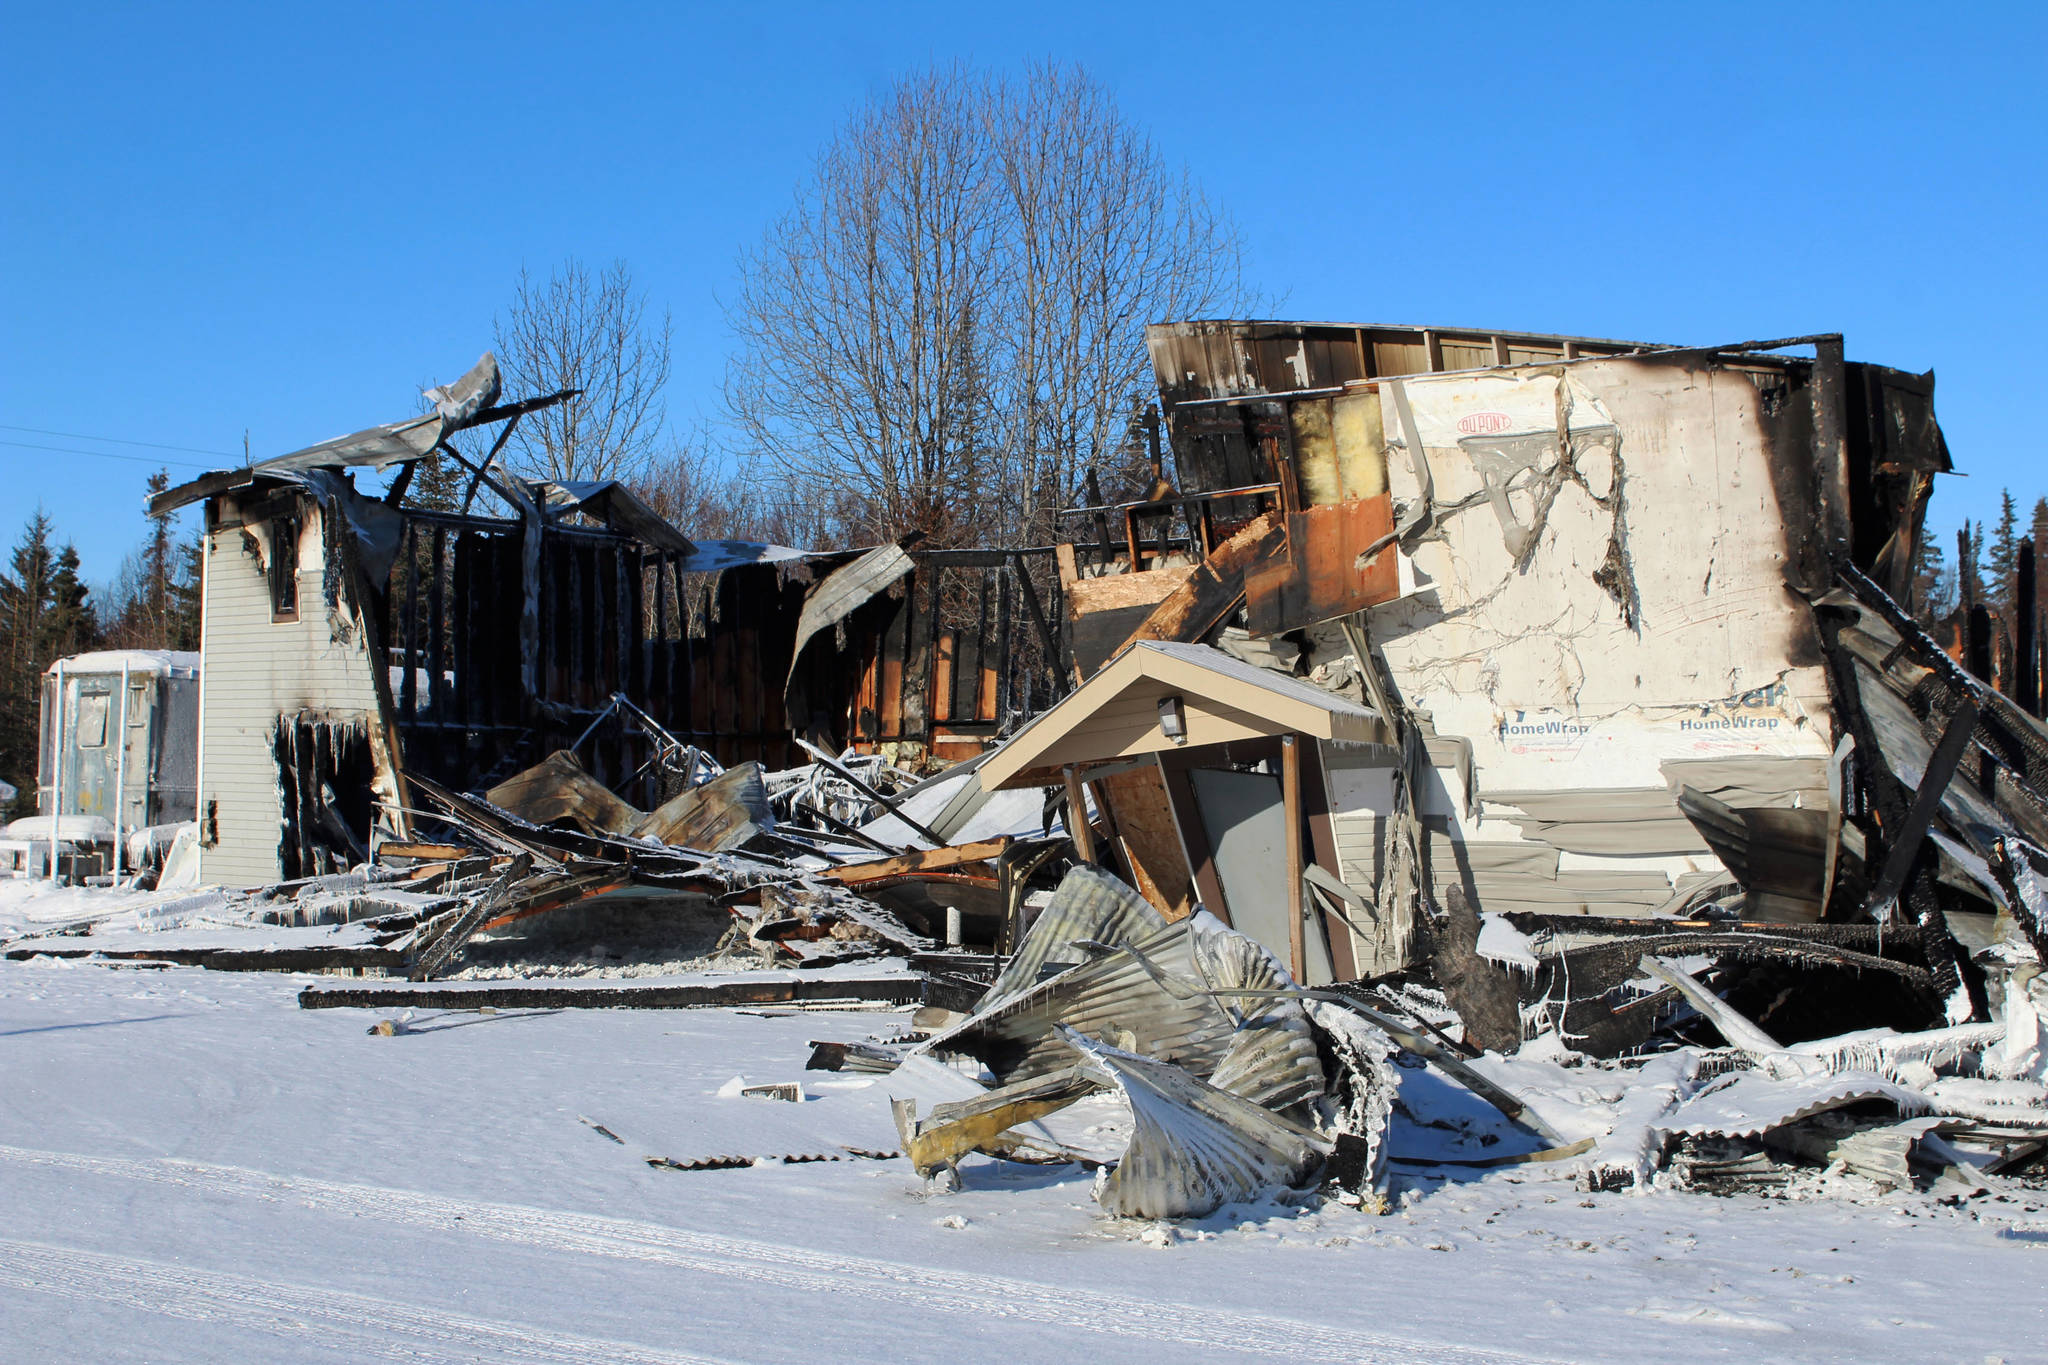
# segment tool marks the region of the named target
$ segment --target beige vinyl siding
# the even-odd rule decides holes
[[[1381,918],[1388,906],[1382,890],[1389,825],[1385,818],[1392,793],[1391,778],[1399,751],[1386,747],[1323,743],[1320,749],[1340,881],[1362,893],[1377,911],[1370,923],[1354,920],[1352,951],[1359,971],[1366,976],[1399,968],[1405,961],[1411,929],[1410,916],[1399,908],[1391,921]],[[1376,931],[1370,935],[1358,931],[1368,927]]]
[[[280,878],[281,790],[271,742],[278,716],[308,710],[338,719],[376,715],[374,680],[358,631],[345,644],[334,641],[325,601],[321,512],[308,504],[300,537],[299,619],[273,623],[264,565],[241,527],[207,534],[202,638],[200,817],[212,806],[218,842],[201,850],[201,877],[208,883],[251,886]]]

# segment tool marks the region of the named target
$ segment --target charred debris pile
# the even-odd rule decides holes
[[[887,1073],[903,1155],[936,1182],[956,1181],[969,1153],[1096,1165],[1103,1207],[1136,1217],[1198,1216],[1229,1202],[1318,1187],[1377,1208],[1393,1174],[1530,1165],[1589,1187],[1968,1194],[2041,1173],[2048,1142],[2048,732],[2032,611],[1992,650],[1981,609],[1927,627],[1912,577],[1934,477],[1951,469],[1926,376],[1846,360],[1839,336],[1690,349],[1521,334],[1201,321],[1148,329],[1160,390],[1148,488],[1116,502],[1092,476],[1058,543],[1040,550],[930,551],[910,542],[839,555],[685,540],[619,486],[528,482],[487,461],[472,473],[512,515],[429,512],[355,493],[345,467],[416,460],[457,428],[519,418],[484,365],[427,417],[200,482],[159,501],[207,499],[209,556],[199,856],[208,880],[271,883],[208,902],[215,917],[354,926],[336,966],[411,981],[308,991],[308,1004],[398,1003],[446,976],[553,974],[591,943],[639,940],[645,974],[774,967],[611,1004],[885,1001],[921,1009],[915,1033],[820,1042],[811,1065]],[[234,612],[306,635],[304,657],[249,652]],[[1437,1116],[1412,1079],[1427,1074],[1495,1117]]]

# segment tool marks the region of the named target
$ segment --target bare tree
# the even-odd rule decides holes
[[[524,417],[511,439],[513,462],[562,480],[594,480],[635,475],[660,447],[666,422],[664,393],[670,366],[671,319],[665,311],[657,324],[647,322],[645,298],[636,290],[629,267],[618,261],[596,276],[573,258],[555,270],[543,284],[522,269],[511,308],[495,325],[495,344],[508,395],[521,397],[573,388],[583,390],[575,399]]]
[[[1133,426],[1152,383],[1143,324],[1222,311],[1239,316],[1254,303],[1243,284],[1241,235],[1225,212],[1208,201],[1185,170],[1169,168],[1148,138],[1124,118],[1110,95],[1078,67],[1044,64],[993,88],[985,117],[1006,194],[1004,349],[996,366],[1009,486],[1020,500],[1016,529],[1029,536],[1048,536],[1059,504],[1083,469],[1094,466],[1126,483],[1137,475]]]
[[[1236,229],[1120,115],[1111,97],[1078,69],[1046,65],[1014,83],[955,68],[911,76],[856,113],[819,158],[814,174],[757,249],[742,256],[742,287],[727,312],[742,345],[727,377],[727,404],[751,450],[792,485],[822,499],[852,494],[856,510],[847,533],[864,539],[923,530],[938,543],[1041,537],[1081,466],[1116,462],[1148,370],[1141,329],[1150,320],[1244,305]]]
[[[724,540],[758,541],[808,548],[834,548],[847,506],[844,497],[817,502],[786,483],[768,476],[754,461],[735,462],[731,454],[722,452],[699,430],[680,437],[667,450],[651,459],[633,483],[636,492],[662,517],[695,541]]]
[[[820,157],[812,183],[743,263],[743,289],[730,314],[745,351],[728,376],[728,403],[744,435],[771,466],[816,497],[851,489],[861,505],[859,535],[890,536],[914,529],[937,534],[976,520],[965,505],[975,490],[972,391],[975,304],[991,293],[999,215],[992,171],[976,108],[977,90],[962,74],[933,72],[907,80],[855,117]]]

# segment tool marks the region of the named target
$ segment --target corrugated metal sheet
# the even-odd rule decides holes
[[[1098,1201],[1112,1215],[1146,1218],[1200,1217],[1222,1206],[1300,1183],[1321,1167],[1325,1154],[1321,1139],[1255,1103],[1204,1082],[1181,1067],[1091,1041],[1074,1030],[1062,1030],[1068,1043],[1083,1054],[1130,1102],[1134,1135],[1117,1164],[1098,1189]]]
[[[1156,932],[1167,923],[1153,907],[1122,881],[1095,867],[1083,864],[1070,870],[984,998],[982,1011],[1037,984],[1048,964],[1075,965],[1087,956],[1072,946],[1078,942],[1117,944]]]
[[[1277,959],[1257,942],[1222,925],[1205,911],[1194,917],[1195,963],[1207,988],[1221,994],[1221,1004],[1241,1021],[1209,1081],[1217,1087],[1274,1110],[1317,1099],[1325,1092],[1325,1077],[1310,1023],[1298,1001],[1228,995],[1233,989],[1266,992],[1289,989],[1295,984]]]
[[[1110,952],[1014,994],[929,1041],[932,1051],[965,1053],[984,1061],[1004,1084],[1048,1073],[1072,1064],[1072,1056],[1053,1029],[1060,1024],[1139,1053],[1175,1061],[1204,1076],[1212,1074],[1229,1047],[1236,1023],[1214,1000],[1200,992],[1190,918],[1126,941],[1132,952]],[[1185,997],[1169,991],[1153,976],[1154,968],[1189,984]]]

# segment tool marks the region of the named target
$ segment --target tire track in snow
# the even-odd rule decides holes
[[[340,1291],[255,1279],[235,1274],[38,1243],[0,1240],[0,1286],[80,1300],[102,1302],[205,1324],[219,1324],[312,1341],[356,1359],[376,1359],[417,1365],[424,1359],[486,1358],[539,1365],[593,1365],[597,1362],[625,1362],[629,1365],[716,1365],[712,1357],[666,1352],[633,1344],[512,1325]]]
[[[172,1159],[140,1160],[51,1152],[0,1145],[0,1161],[288,1204],[334,1215],[515,1243],[533,1248],[631,1260],[800,1292],[847,1295],[915,1313],[952,1311],[986,1324],[990,1317],[1075,1331],[1234,1353],[1336,1361],[1370,1360],[1395,1365],[1486,1365],[1534,1358],[1476,1347],[1413,1340],[1283,1318],[830,1252],[605,1216],[451,1198],[414,1191],[273,1174],[245,1168]]]

